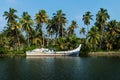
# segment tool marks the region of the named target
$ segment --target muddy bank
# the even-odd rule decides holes
[[[9,57],[13,56],[11,57],[18,56],[25,56],[25,54],[0,54],[0,57],[8,57],[11,56]]]
[[[109,56],[120,57],[120,52],[92,52],[88,53],[88,56]]]

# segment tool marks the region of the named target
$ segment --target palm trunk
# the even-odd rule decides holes
[[[28,38],[28,47],[30,47],[30,42],[29,37],[29,33],[27,34]]]
[[[60,26],[58,32],[59,38],[60,36]]]
[[[63,36],[63,28],[61,26],[62,30],[61,28],[62,32],[62,38]]]
[[[43,41],[42,47],[44,47],[44,31],[42,31],[42,35]]]
[[[102,25],[101,32],[101,39],[100,44],[100,48],[102,48],[103,36],[103,31],[104,33],[103,29],[104,31],[104,25]]]
[[[89,26],[87,24],[87,31],[89,31]]]
[[[19,49],[20,45],[20,41],[18,35],[17,30],[15,29],[17,40],[18,44],[17,51]]]
[[[43,36],[43,48],[44,46],[44,34]]]

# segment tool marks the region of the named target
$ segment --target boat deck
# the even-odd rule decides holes
[[[52,53],[39,53],[41,54],[37,53],[39,54],[35,53],[37,54],[29,54],[26,56],[66,56],[67,54],[66,53],[62,54],[59,54],[57,53],[58,54],[54,53],[50,54]]]
[[[54,53],[50,54],[46,53],[48,54],[40,53],[42,54],[30,54],[25,56],[28,58],[34,58],[47,57],[55,57],[66,56],[66,54],[56,54]]]

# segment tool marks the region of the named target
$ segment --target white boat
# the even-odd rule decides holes
[[[66,51],[56,51],[44,48],[39,49],[35,49],[31,51],[27,51],[26,54],[26,56],[79,56],[81,45],[80,43],[79,47],[75,48],[77,49]]]

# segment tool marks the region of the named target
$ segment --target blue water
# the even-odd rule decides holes
[[[4,58],[0,58],[0,80],[120,80],[120,58],[116,58],[96,57],[88,57],[84,58],[76,57],[48,57],[34,58],[18,57],[14,57],[10,58],[6,57]]]

